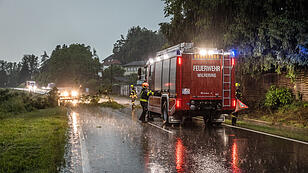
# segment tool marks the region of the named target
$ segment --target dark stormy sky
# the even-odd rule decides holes
[[[167,20],[164,16],[163,8],[165,7],[161,0],[0,0],[0,60],[13,61],[20,61],[24,54],[34,54],[38,56],[42,54],[46,50],[49,56],[52,50],[59,44],[83,43],[96,49],[101,60],[105,58],[112,53],[113,44],[119,39],[121,34],[125,35],[130,27],[139,25],[155,31],[159,28],[158,24]]]

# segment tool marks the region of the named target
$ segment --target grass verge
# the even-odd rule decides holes
[[[308,131],[307,129],[299,130],[291,130],[288,128],[276,126],[261,125],[239,120],[238,122],[237,120],[237,126],[262,132],[264,132],[281,136],[299,140],[303,141],[308,142]],[[225,123],[231,125],[231,120],[227,119],[226,119]]]
[[[6,173],[25,172],[57,172],[63,162],[64,149],[66,141],[66,134],[68,126],[66,112],[65,108],[51,108],[49,109],[44,109],[17,115],[6,116],[4,119],[0,120],[0,172]]]

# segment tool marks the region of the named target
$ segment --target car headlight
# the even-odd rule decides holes
[[[72,90],[71,95],[74,97],[78,96],[78,92],[77,91],[73,91]]]
[[[69,94],[67,91],[64,91],[62,95],[66,97],[70,95]]]

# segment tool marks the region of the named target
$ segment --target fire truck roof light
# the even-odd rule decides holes
[[[230,49],[230,54],[232,57],[236,57],[237,53],[238,52],[234,49],[232,49],[231,51]]]
[[[211,50],[210,51],[209,49],[208,54],[211,55],[215,54],[215,51]]]
[[[150,58],[149,61],[150,64],[153,64],[154,63],[154,59]]]
[[[207,51],[205,49],[201,49],[199,52],[200,55],[203,56],[207,55]]]

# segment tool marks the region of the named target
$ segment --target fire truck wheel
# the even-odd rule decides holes
[[[203,121],[206,126],[208,120],[207,116],[203,116]]]
[[[220,121],[219,123],[215,123],[216,126],[221,126],[222,123]]]
[[[163,116],[163,120],[164,124],[168,124],[169,123],[169,119],[168,115],[166,101],[163,105],[162,116]]]
[[[203,120],[205,125],[208,126],[212,125],[211,117],[206,115],[204,117],[203,115]]]

